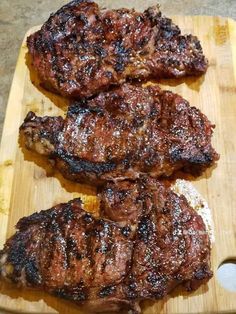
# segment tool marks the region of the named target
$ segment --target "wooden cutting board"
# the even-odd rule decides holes
[[[206,75],[198,78],[189,78],[178,80],[170,80],[160,81],[164,88],[178,92],[193,105],[200,108],[216,126],[213,141],[214,146],[221,156],[216,168],[206,171],[202,177],[197,179],[193,183],[208,202],[213,214],[216,240],[212,252],[212,268],[214,273],[223,261],[236,257],[236,129],[236,24],[233,20],[214,17],[179,17],[173,18],[185,33],[192,33],[199,36],[210,65]],[[5,241],[14,231],[14,226],[21,217],[71,199],[77,196],[81,196],[85,203],[87,210],[96,213],[98,206],[95,189],[67,181],[54,169],[50,168],[44,159],[23,149],[18,140],[18,129],[28,111],[31,110],[40,115],[64,115],[66,108],[66,102],[60,97],[38,89],[31,83],[29,72],[25,64],[25,54],[27,50],[24,39],[18,60],[9,98],[0,151],[0,248]],[[163,300],[156,302],[147,302],[143,304],[143,313],[149,314],[160,313],[228,313],[236,312],[236,293],[224,290],[219,284],[215,276],[209,283],[191,294],[186,293],[179,290]],[[11,312],[32,313],[59,313],[63,314],[84,313],[81,309],[69,302],[57,299],[42,292],[19,289],[10,284],[0,283],[0,308]],[[28,34],[36,29],[29,30]]]

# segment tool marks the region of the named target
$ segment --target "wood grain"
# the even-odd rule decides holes
[[[188,78],[181,80],[164,80],[159,82],[163,88],[172,90],[180,94],[193,105],[201,109],[216,126],[213,141],[214,146],[221,156],[216,169],[210,169],[200,178],[196,179],[193,183],[208,202],[213,214],[215,230],[216,241],[212,251],[212,268],[214,273],[223,261],[236,257],[236,124],[236,24],[233,20],[214,17],[200,17],[174,17],[174,21],[187,33],[194,33],[200,38],[210,65],[206,75],[199,78]],[[34,86],[31,82],[29,72],[25,63],[25,55],[27,51],[24,40],[18,60],[9,98],[0,151],[0,248],[8,237],[13,234],[15,224],[21,217],[42,209],[49,208],[58,203],[80,196],[84,200],[86,209],[96,214],[99,205],[96,196],[96,190],[88,186],[73,183],[66,180],[42,158],[23,149],[18,139],[18,129],[28,111],[31,110],[40,115],[63,115],[66,107],[66,102],[61,98]],[[208,285],[202,287],[194,293],[190,294],[184,292],[180,289],[163,300],[156,302],[145,302],[142,307],[145,314],[164,313],[232,313],[236,312],[236,293],[225,291],[219,284],[215,276]],[[82,309],[66,301],[60,300],[42,292],[19,289],[10,284],[0,283],[0,308],[10,312],[33,313],[58,313],[62,314],[85,313]],[[31,78],[37,83],[33,73],[31,73]]]

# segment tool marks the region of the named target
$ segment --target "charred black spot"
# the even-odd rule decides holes
[[[114,170],[116,167],[116,163],[112,162],[107,162],[95,163],[80,159],[79,158],[77,159],[73,157],[68,155],[64,152],[61,150],[57,150],[56,154],[55,155],[60,157],[61,159],[67,163],[69,167],[69,172],[77,174],[83,172],[89,172],[94,173],[98,175]]]
[[[138,225],[138,238],[142,241],[146,243],[148,243],[149,240],[152,235],[154,230],[153,229],[153,224],[149,217],[145,216],[143,217],[142,217]]]
[[[155,287],[159,286],[161,287],[167,282],[167,278],[163,275],[160,275],[154,272],[152,272],[147,276],[147,280],[153,287],[157,286]]]
[[[29,111],[24,120],[24,123],[35,121],[36,117],[37,118],[34,112],[30,111]],[[23,125],[19,128],[21,129]]]
[[[139,48],[143,48],[148,42],[149,41],[149,37],[145,37],[141,38],[141,40],[137,43],[139,44],[137,44]]]
[[[114,286],[107,286],[103,288],[99,291],[98,296],[102,298],[112,295],[116,290],[116,287]]]
[[[121,40],[117,41],[116,41],[114,45],[115,47],[116,62],[114,67],[117,72],[122,72],[124,69],[128,61],[129,61],[131,50],[130,48],[125,48]]]
[[[158,164],[159,156],[156,150],[154,149],[156,148],[149,147],[148,146],[146,150],[148,153],[148,158],[144,160],[144,164],[149,168],[150,167],[156,166],[157,162]]]
[[[75,218],[74,216],[74,212],[73,209],[70,204],[67,204],[64,209],[63,213],[63,217],[66,224],[67,223]]]
[[[68,109],[67,115],[75,115],[87,113],[90,111],[88,110],[90,109],[86,108],[87,102],[85,99],[81,99],[81,100],[71,103]]]
[[[165,205],[162,209],[162,213],[165,214],[170,213],[170,207]]]
[[[84,257],[84,255],[79,252],[76,252],[75,256],[77,260],[82,260]]]
[[[142,15],[138,15],[137,17],[136,15],[136,20],[139,22],[144,22],[144,17]]]
[[[181,36],[179,42],[178,48],[181,52],[182,51],[186,48],[187,44],[186,39],[184,36]]]
[[[178,253],[179,255],[183,255],[186,251],[186,244],[184,238],[179,242],[178,249],[177,247]]]
[[[189,162],[196,164],[209,164],[213,162],[213,154],[210,152],[203,152],[200,154],[195,156],[191,156],[189,159]]]
[[[60,75],[58,74],[57,80],[60,85],[61,85],[66,82],[66,80],[64,76],[62,75]]]
[[[202,47],[199,40],[196,40],[194,43],[195,47],[197,50],[202,51]]]
[[[129,236],[131,232],[131,228],[128,226],[126,226],[121,229],[121,233],[126,237],[128,237]]]
[[[72,252],[77,251],[77,245],[76,240],[72,237],[70,237],[66,239],[66,244],[68,252],[74,253]]]
[[[78,260],[80,260],[84,258],[84,255],[80,252],[79,251],[77,245],[76,239],[72,238],[74,237],[70,237],[66,239],[66,250],[67,260],[67,264],[70,265],[70,256],[73,255]]]
[[[66,287],[59,289],[54,290],[54,295],[55,295],[62,298],[75,301],[85,301],[88,297],[88,292],[86,288],[82,285],[77,285],[79,286],[68,288]]]
[[[83,217],[84,222],[86,222],[87,224],[91,224],[89,223],[93,222],[93,217],[88,213],[84,214]]]
[[[39,133],[39,137],[41,138],[45,138],[50,140],[52,136],[52,133],[47,131],[48,130],[43,129],[45,130],[40,130]]]
[[[128,278],[128,282],[126,290],[127,297],[130,299],[136,299],[138,296],[138,292],[136,291],[137,289],[137,283],[135,279],[131,274]]]
[[[49,232],[52,232],[53,235],[52,238],[53,239],[56,241],[58,236],[58,233],[60,229],[60,225],[59,224],[56,220],[53,220],[49,222],[46,227]]]
[[[21,231],[14,236],[14,247],[10,247],[8,254],[8,256],[7,261],[13,265],[14,269],[14,273],[17,275],[19,275],[22,270],[23,266],[24,267],[27,260],[27,256],[26,243],[27,235]]]
[[[85,72],[87,76],[88,75],[90,77],[96,74],[95,73],[95,72],[98,68],[96,63],[94,62],[89,62],[91,63],[87,63],[83,68],[82,72]],[[82,76],[79,70],[78,72],[78,76],[80,77]]]
[[[124,202],[126,198],[130,195],[130,190],[128,189],[122,189],[124,190],[119,190],[117,191],[117,195],[119,199],[119,202],[122,203]]]
[[[106,197],[107,197],[110,202],[112,202],[114,195],[114,193],[113,188],[109,188],[109,187],[105,189],[104,188],[103,192],[105,196]]]
[[[176,273],[176,275],[175,273],[173,277],[178,281],[182,281],[183,279],[183,275],[179,273]]]
[[[172,66],[173,67],[174,67],[178,68],[180,65],[180,61],[175,58],[177,57],[169,57],[167,60],[168,64]]]
[[[170,154],[172,162],[174,162],[182,160],[192,164],[199,165],[208,165],[212,163],[214,159],[214,154],[211,150],[207,151],[201,151],[203,150],[197,151],[196,150],[192,151],[190,150],[186,152],[181,148],[175,148],[171,150]]]
[[[113,75],[111,71],[106,71],[105,73],[106,77],[108,77],[110,80],[113,76]]]
[[[113,23],[113,21],[109,18],[106,17],[104,20],[105,24],[109,26],[111,26]]]
[[[69,12],[62,10],[62,8],[59,10],[58,10],[57,14],[60,15],[60,25],[61,23],[60,27],[63,23],[64,25],[70,18],[71,20],[71,14]],[[53,20],[54,15],[52,13],[50,16],[50,20],[51,19]]]
[[[125,169],[128,169],[130,167],[131,161],[129,158],[126,158],[122,160],[122,163]]]
[[[81,13],[80,14],[76,16],[76,19],[79,21],[83,22],[85,26],[86,25],[88,24],[88,20],[86,16],[84,15],[86,14]]]
[[[153,286],[157,284],[158,283],[158,279],[159,279],[156,273],[152,273],[147,276],[147,281],[153,285]]]
[[[83,99],[79,100],[81,101],[77,101],[71,104],[69,107],[67,114],[68,118],[70,115],[74,115],[77,116],[86,114],[95,113],[98,115],[103,115],[103,111],[102,108],[96,107],[92,107],[88,108],[87,105],[87,100]]]
[[[144,119],[141,115],[141,117],[136,116],[133,120],[133,122],[132,122],[134,127],[137,128],[139,128],[143,126],[144,124]]]
[[[26,262],[25,267],[25,271],[26,279],[30,284],[34,285],[38,285],[40,284],[42,279],[40,275],[38,267],[35,259],[30,259]]]
[[[123,72],[125,67],[124,60],[122,57],[117,57],[116,59],[116,63],[114,67],[114,69],[118,72]]]
[[[172,23],[171,19],[167,18],[165,18],[161,20],[160,27],[160,32],[162,37],[166,39],[170,39],[172,37],[176,36],[180,34],[180,30],[177,25],[172,24]]]
[[[107,52],[106,51],[101,45],[96,44],[93,46],[95,54],[101,57],[102,58],[106,57],[107,56]]]
[[[174,148],[172,151],[171,149],[170,156],[171,159],[173,163],[174,162],[178,161],[182,159],[182,156],[183,150],[179,148]]]
[[[208,278],[209,276],[209,268],[205,265],[203,265],[203,267],[197,270],[194,275],[194,278],[198,280],[203,280],[204,278]]]
[[[96,253],[100,253],[105,254],[109,251],[109,246],[105,244],[104,244],[99,247],[95,249]]]

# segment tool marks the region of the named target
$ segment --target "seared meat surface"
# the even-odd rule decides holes
[[[66,204],[61,204],[50,209],[21,219],[16,226],[18,230],[14,236],[9,239],[0,255],[0,268],[1,276],[21,286],[33,287],[45,290],[57,296],[78,302],[87,303],[90,308],[109,310],[113,308],[115,310],[133,303],[124,298],[122,290],[122,283],[127,276],[132,258],[133,243],[126,232],[113,222],[94,218],[82,209],[80,200],[76,199]]]
[[[65,298],[87,306],[90,310],[101,311],[119,311],[123,309],[131,309],[133,313],[140,313],[139,302],[146,299],[157,299],[163,297],[178,285],[182,284],[188,291],[196,289],[200,285],[205,283],[213,276],[210,267],[210,242],[202,218],[190,207],[183,196],[178,196],[162,183],[152,179],[143,179],[134,183],[127,182],[124,192],[125,197],[117,197],[115,202],[108,200],[105,216],[113,218],[116,208],[118,220],[123,205],[129,212],[129,206],[139,206],[137,217],[132,227],[127,214],[127,225],[122,218],[123,225],[106,219],[96,219],[82,209],[80,200],[76,199],[66,204],[60,204],[50,209],[21,219],[16,226],[18,230],[6,243],[0,254],[0,273],[2,277],[22,286],[38,288],[45,290],[59,297]],[[110,184],[101,195],[102,200],[109,193],[115,195],[124,189],[122,181],[116,184]],[[134,188],[137,192],[137,197],[133,193]]]
[[[189,291],[198,288],[202,283],[207,282],[212,275],[210,268],[210,241],[203,220],[189,205],[185,197],[176,195],[169,187],[153,178],[143,178],[132,182],[127,181],[113,183],[109,182],[104,188],[100,195],[101,203],[101,211],[103,216],[118,222],[122,225],[128,225],[132,231],[135,242],[131,270],[127,280],[128,284],[126,290],[128,298],[155,299],[163,297],[175,287],[181,283]]]
[[[64,96],[77,97],[89,97],[107,89],[112,85],[118,85],[129,79],[143,79],[151,77],[160,78],[182,77],[188,75],[199,75],[205,72],[207,68],[207,61],[203,54],[201,45],[197,37],[190,35],[182,35],[179,28],[169,18],[163,17],[157,6],[151,7],[142,13],[126,9],[111,10],[99,8],[95,2],[87,0],[75,0],[63,7],[49,18],[40,30],[28,37],[27,42],[32,63],[42,82],[47,88],[57,92]]]
[[[143,173],[149,173],[152,177],[169,176],[176,170],[181,169],[193,173],[200,172],[214,163],[219,158],[211,144],[212,125],[203,113],[194,107],[190,107],[188,102],[178,95],[168,91],[162,91],[157,86],[141,87],[126,84],[109,92],[105,92],[92,99],[79,101],[71,105],[65,120],[59,117],[37,117],[32,111],[28,114],[20,130],[27,148],[49,156],[56,161],[56,166],[63,174],[68,179],[100,185],[109,180],[134,179],[139,177]]]

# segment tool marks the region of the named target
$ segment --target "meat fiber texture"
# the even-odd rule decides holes
[[[191,208],[183,195],[178,196],[165,184],[150,178],[143,178],[132,183],[130,181],[115,183],[109,183],[101,193],[101,214],[104,218],[95,218],[85,211],[80,200],[76,199],[65,204],[58,205],[48,210],[35,213],[28,217],[20,219],[16,227],[17,231],[6,243],[0,254],[0,276],[20,286],[44,290],[59,297],[68,299],[93,311],[113,311],[130,310],[134,313],[140,313],[139,301],[150,299],[154,300],[162,298],[177,286],[182,285],[189,291],[197,289],[200,285],[204,284],[213,276],[210,267],[210,243],[208,234],[202,218]],[[136,212],[132,209],[137,207]]]
[[[192,174],[198,174],[215,163],[219,157],[213,148],[211,142],[212,132],[214,127],[204,114],[198,108],[190,107],[189,103],[180,96],[169,91],[163,91],[157,86],[140,87],[129,84],[125,84],[111,91],[102,93],[97,96],[88,100],[81,100],[71,104],[65,119],[58,117],[38,117],[30,111],[20,129],[23,140],[27,148],[47,156],[55,162],[57,167],[67,179],[84,182],[94,185],[101,185],[108,181],[114,181],[128,179],[134,180],[144,174],[148,174],[152,177],[170,176],[177,170],[181,169]]]
[[[143,80],[149,78],[176,78],[191,75],[200,75],[206,72],[208,63],[204,55],[198,38],[192,35],[182,35],[180,29],[168,18],[162,16],[158,6],[151,7],[141,13],[134,10],[122,9],[115,10],[101,9],[94,1],[78,0],[65,5],[48,19],[40,30],[28,37],[27,43],[32,65],[38,74],[42,83],[46,88],[65,96],[78,98],[91,96],[108,89],[113,85],[119,85],[130,79],[136,79]]]

